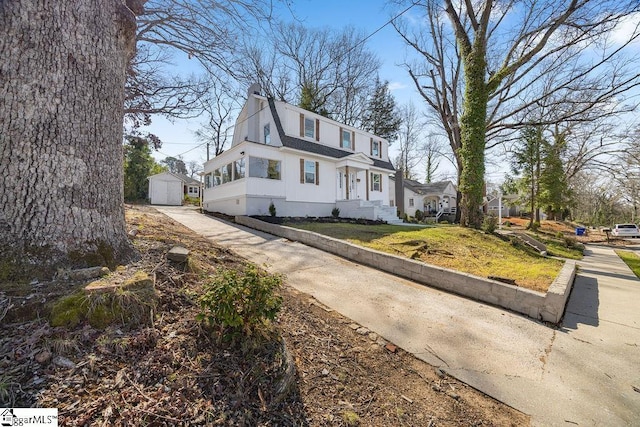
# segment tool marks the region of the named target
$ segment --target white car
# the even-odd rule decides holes
[[[640,237],[640,231],[637,225],[629,223],[627,224],[615,224],[611,231],[611,235],[618,237]]]

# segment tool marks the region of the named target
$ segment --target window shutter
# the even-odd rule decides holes
[[[355,131],[352,131],[351,134],[351,148],[354,152],[355,150]]]
[[[304,137],[305,133],[304,126],[304,116],[301,112],[300,117],[300,136],[303,137]]]
[[[373,138],[370,138],[370,154],[373,155]]]
[[[316,185],[319,185],[319,162],[315,162],[315,171],[316,181]]]
[[[301,158],[300,161],[300,183],[303,183],[303,185],[305,181],[304,170],[304,159]]]
[[[316,119],[315,123],[316,137],[316,141],[319,141],[320,139],[320,131],[319,133],[320,127],[320,123],[319,119]]]

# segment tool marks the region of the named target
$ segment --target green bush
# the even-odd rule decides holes
[[[276,209],[275,205],[271,202],[268,209],[271,216],[274,217],[276,216]]]
[[[539,230],[541,225],[539,221],[536,221],[532,223],[530,229],[531,231],[535,231],[534,232]]]
[[[184,204],[187,205],[192,205],[199,206],[200,201],[198,197],[193,197],[186,195],[184,197]]]
[[[507,221],[504,222],[504,226],[507,227],[511,227],[512,225],[512,223],[511,222],[507,220]]]
[[[491,214],[489,215],[485,215],[484,220],[483,218],[482,230],[486,232],[487,233],[494,233],[498,225],[498,219],[495,215]]]
[[[418,221],[422,221],[424,219],[424,215],[422,211],[418,209],[417,209],[415,213],[415,219]]]
[[[216,330],[221,338],[228,340],[233,339],[240,335],[250,336],[265,331],[270,321],[274,320],[281,307],[282,297],[276,292],[282,287],[282,277],[261,272],[256,266],[248,265],[243,272],[227,269],[220,270],[212,280],[205,285],[205,293],[200,299],[201,313],[197,315],[198,320],[203,321]]]
[[[334,208],[333,208],[331,213],[332,217],[337,218],[340,216],[340,209],[336,207]]]

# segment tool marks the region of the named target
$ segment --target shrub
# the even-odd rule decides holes
[[[484,231],[487,233],[494,233],[498,225],[498,219],[495,215],[489,214],[491,215],[486,215],[483,220],[482,229]]]
[[[539,221],[534,221],[536,222],[533,222],[530,228],[534,232],[539,230],[541,225]]]
[[[273,202],[271,202],[268,208],[269,212],[272,217],[275,217],[276,215],[276,208]]]
[[[504,226],[507,227],[511,227],[512,225],[512,223],[511,222],[507,220],[507,221],[504,222]]]
[[[424,219],[424,215],[422,211],[418,209],[417,209],[415,213],[415,219],[418,221],[422,221]]]
[[[205,292],[200,299],[201,313],[197,315],[198,320],[203,321],[218,332],[220,338],[227,340],[233,339],[240,335],[250,336],[265,331],[270,321],[274,320],[281,307],[282,299],[276,292],[282,287],[282,276],[263,273],[255,266],[249,264],[241,274],[235,270],[225,269],[220,270],[212,280],[205,285]]]
[[[193,205],[198,206],[200,201],[198,197],[193,197],[186,195],[184,197],[184,203],[182,204],[189,205]]]
[[[340,209],[336,207],[334,207],[331,213],[332,217],[337,218],[340,216]]]
[[[564,239],[565,236],[564,235],[561,231],[559,231],[556,233],[556,237],[560,239]]]

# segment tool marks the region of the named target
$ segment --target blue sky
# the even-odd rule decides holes
[[[346,26],[352,26],[368,35],[373,33],[389,21],[392,15],[384,0],[295,0],[291,6],[291,12],[281,4],[275,4],[278,8],[275,13],[278,18],[287,21],[293,20],[292,12],[301,23],[315,28],[333,28],[339,30]],[[405,58],[406,47],[391,25],[387,25],[368,39],[367,46],[378,55],[383,64],[380,70],[381,80],[388,80],[397,104],[403,104],[412,100],[416,106],[422,107],[422,102],[405,70],[398,66]],[[193,132],[199,128],[200,119],[177,120],[172,123],[161,117],[154,117],[152,124],[147,130],[156,134],[163,140],[163,148],[154,155],[159,161],[168,155],[175,156],[182,154],[185,161],[191,160],[202,161],[206,159],[204,148],[196,148],[202,143],[195,139]],[[192,68],[192,64],[186,63],[185,67]]]

